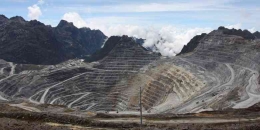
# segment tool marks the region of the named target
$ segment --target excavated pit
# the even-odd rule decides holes
[[[100,60],[90,63],[73,60],[53,66],[20,65],[0,60],[0,100],[15,100],[19,98],[25,99],[38,104],[49,104],[64,105],[70,108],[93,111],[138,111],[139,107],[139,89],[141,86],[142,92],[142,100],[144,113],[194,113],[204,111],[221,110],[231,108],[247,108],[259,102],[260,102],[259,72],[260,54],[260,40],[249,35],[247,31],[228,31],[225,29],[221,28],[208,34],[205,34],[192,40],[182,52],[180,55],[172,58],[167,58],[160,56],[160,54],[148,51],[138,44],[133,39],[126,36],[114,39],[113,47],[107,49],[105,55],[101,52],[97,56]],[[190,46],[193,42],[197,45]]]

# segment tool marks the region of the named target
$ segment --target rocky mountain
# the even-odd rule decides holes
[[[109,38],[102,49],[86,59],[93,62],[88,63],[81,60],[71,60],[55,65],[41,65],[19,64],[4,61],[0,61],[0,100],[14,100],[21,99],[39,104],[43,103],[60,105],[64,105],[71,108],[94,111],[129,111],[133,112],[138,110],[139,102],[139,86],[142,90],[142,99],[144,113],[191,113],[204,111],[246,108],[260,102],[260,80],[259,76],[260,66],[260,41],[258,38],[258,32],[252,33],[246,31],[230,29],[222,27],[209,33],[194,37],[178,56],[170,58],[162,57],[160,54],[147,50],[137,43],[135,39],[127,36]]]
[[[64,61],[71,59],[80,58],[84,57],[85,55],[89,55],[100,49],[104,42],[107,37],[99,30],[92,30],[88,28],[83,28],[77,29],[73,24],[63,20],[61,20],[57,27],[47,26],[40,22],[35,20],[29,21],[24,20],[22,17],[17,16],[9,19],[1,14],[0,16],[0,58],[8,61],[23,64],[57,64]]]
[[[181,55],[182,54],[191,52],[197,47],[200,42],[206,35],[204,32],[203,34],[195,36],[196,37],[192,38],[190,42],[186,45],[184,45],[184,46],[180,53],[176,55]]]
[[[260,32],[256,31],[258,32],[256,32],[253,34],[256,38],[260,39]]]
[[[90,62],[97,61],[102,59],[108,55],[117,44],[119,44],[119,42],[121,39],[121,37],[117,36],[113,36],[109,38],[101,49],[97,51],[91,55],[88,56],[84,58],[86,60],[84,61]]]
[[[245,39],[250,40],[259,39],[260,37],[260,33],[258,31],[254,33],[250,33],[248,30],[244,30],[238,29],[240,30],[232,29],[228,29],[224,27],[220,27],[217,29],[223,33],[223,34],[230,35],[234,35],[243,37]],[[203,34],[195,36],[187,45],[184,45],[183,49],[181,51],[178,55],[191,52],[197,47],[201,40],[203,40],[203,38],[208,34],[203,33]]]
[[[114,48],[117,44],[119,44],[126,41],[122,41],[122,38],[119,36],[111,36],[106,42],[102,48],[91,55],[87,56],[85,59],[86,62],[91,62],[100,60],[107,56]],[[152,50],[147,49],[142,46],[145,40],[144,39],[140,39],[132,37],[131,37],[134,42],[140,45],[144,50],[149,51],[147,50],[152,51]],[[129,37],[127,36],[122,36],[125,37]]]

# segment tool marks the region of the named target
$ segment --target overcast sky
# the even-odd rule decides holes
[[[185,44],[194,36],[205,32],[207,33],[221,26],[225,26],[229,28],[240,28],[252,31],[260,30],[260,22],[258,21],[260,18],[260,0],[130,0],[50,0],[1,0],[0,9],[0,13],[10,17],[18,15],[23,17],[27,20],[36,19],[44,23],[55,27],[59,22],[62,19],[72,22],[78,27],[89,27],[92,29],[99,29],[104,32],[107,36],[128,34],[128,35],[147,39],[145,46],[151,46],[156,45],[159,50],[163,55],[172,56],[179,52],[184,44]],[[161,41],[158,44],[157,41]]]

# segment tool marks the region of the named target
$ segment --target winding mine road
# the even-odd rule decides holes
[[[85,72],[85,73],[80,74],[68,79],[58,83],[45,89],[38,92],[31,96],[29,99],[30,102],[39,104],[40,103],[45,103],[45,98],[50,89],[62,84],[66,82],[76,78],[89,72]],[[40,101],[41,102],[39,102],[32,100],[32,96],[33,97],[41,92],[43,92],[44,90],[44,93],[41,98]]]
[[[10,106],[16,107],[32,112],[42,112],[40,110],[34,107],[25,106],[22,102],[21,104],[10,104]]]
[[[0,100],[8,101],[8,100],[0,95]]]
[[[206,103],[213,102],[215,98],[216,99],[220,97],[219,96],[223,93],[220,93],[220,92],[225,90],[227,86],[231,86],[233,83],[235,78],[235,74],[234,70],[230,65],[230,64],[225,63],[227,64],[225,64],[230,71],[230,77],[229,81],[222,85],[219,83],[215,86],[212,87],[208,90],[202,94],[197,96],[197,97],[192,98],[192,99],[176,108],[175,108],[173,112],[176,113],[180,113],[178,114],[184,113],[200,111]],[[217,91],[218,95],[212,98],[212,93],[216,93]],[[203,100],[206,102],[204,103],[197,104],[197,102],[201,102]]]
[[[251,70],[252,71],[252,75],[249,81],[249,83],[246,88],[247,96],[248,94],[249,98],[243,101],[236,104],[233,108],[247,108],[259,102],[260,102],[260,94],[258,94],[256,93],[259,86],[258,85],[258,81],[259,73],[257,71]]]
[[[4,74],[4,68],[1,68],[0,70],[0,74]]]
[[[14,72],[15,74],[15,70],[16,64],[15,66],[12,62],[8,62],[11,68],[11,70],[9,74],[10,75],[0,80],[0,83],[5,80],[15,75]],[[3,95],[2,97],[0,93],[0,100],[4,100],[7,101],[9,100],[3,97]],[[3,72],[4,68],[1,68],[0,73],[3,74]]]
[[[86,96],[90,94],[90,92],[88,92],[86,93],[80,97],[69,104],[68,107],[71,108],[73,104],[77,102]]]
[[[212,124],[219,123],[228,123],[245,122],[260,121],[260,117],[254,118],[239,118],[233,117],[231,118],[180,118],[169,120],[155,120],[143,119],[143,124],[183,124],[187,123],[190,124],[197,124],[197,123],[201,124],[214,123]],[[97,121],[109,123],[139,123],[140,121],[140,119],[138,118],[117,118],[113,119],[96,119]]]

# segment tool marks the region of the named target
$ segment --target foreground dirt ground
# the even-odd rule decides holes
[[[21,120],[6,118],[0,118],[0,130],[115,130],[119,129],[119,130],[123,129],[130,130],[137,130],[141,129],[137,126],[132,126],[132,128],[123,128],[123,126],[119,124],[120,122],[116,123],[118,124],[113,127],[107,128],[99,128],[98,126],[92,127],[81,126],[77,125],[65,124],[46,122],[31,121]],[[207,124],[199,123],[193,124],[189,123],[171,124],[166,123],[162,124],[159,124],[153,123],[145,125],[142,129],[145,130],[174,130],[172,129],[182,130],[186,129],[187,130],[197,130],[201,129],[204,130],[220,130],[224,129],[231,130],[238,130],[242,129],[247,130],[259,130],[260,128],[260,123],[258,122],[252,122],[248,123],[242,122],[240,123],[227,123],[215,124],[217,123],[211,124]]]
[[[108,130],[110,129],[102,128],[85,127],[81,126],[73,125],[66,124],[50,123],[39,122],[27,121],[20,120],[7,118],[0,118],[0,130]]]
[[[139,130],[140,128],[138,115],[112,114],[108,114],[100,113],[96,114],[88,112],[71,110],[66,108],[62,106],[54,106],[44,105],[36,106],[26,103],[15,105],[8,103],[0,103],[0,130],[118,130]],[[230,109],[222,111],[205,112],[193,114],[180,115],[170,114],[144,115],[143,122],[142,130],[185,130],[183,129],[192,130],[196,130],[200,129],[209,130],[220,130],[224,129],[231,130],[238,130],[242,129],[249,130],[260,130],[260,108],[258,104],[250,108],[238,110]]]

